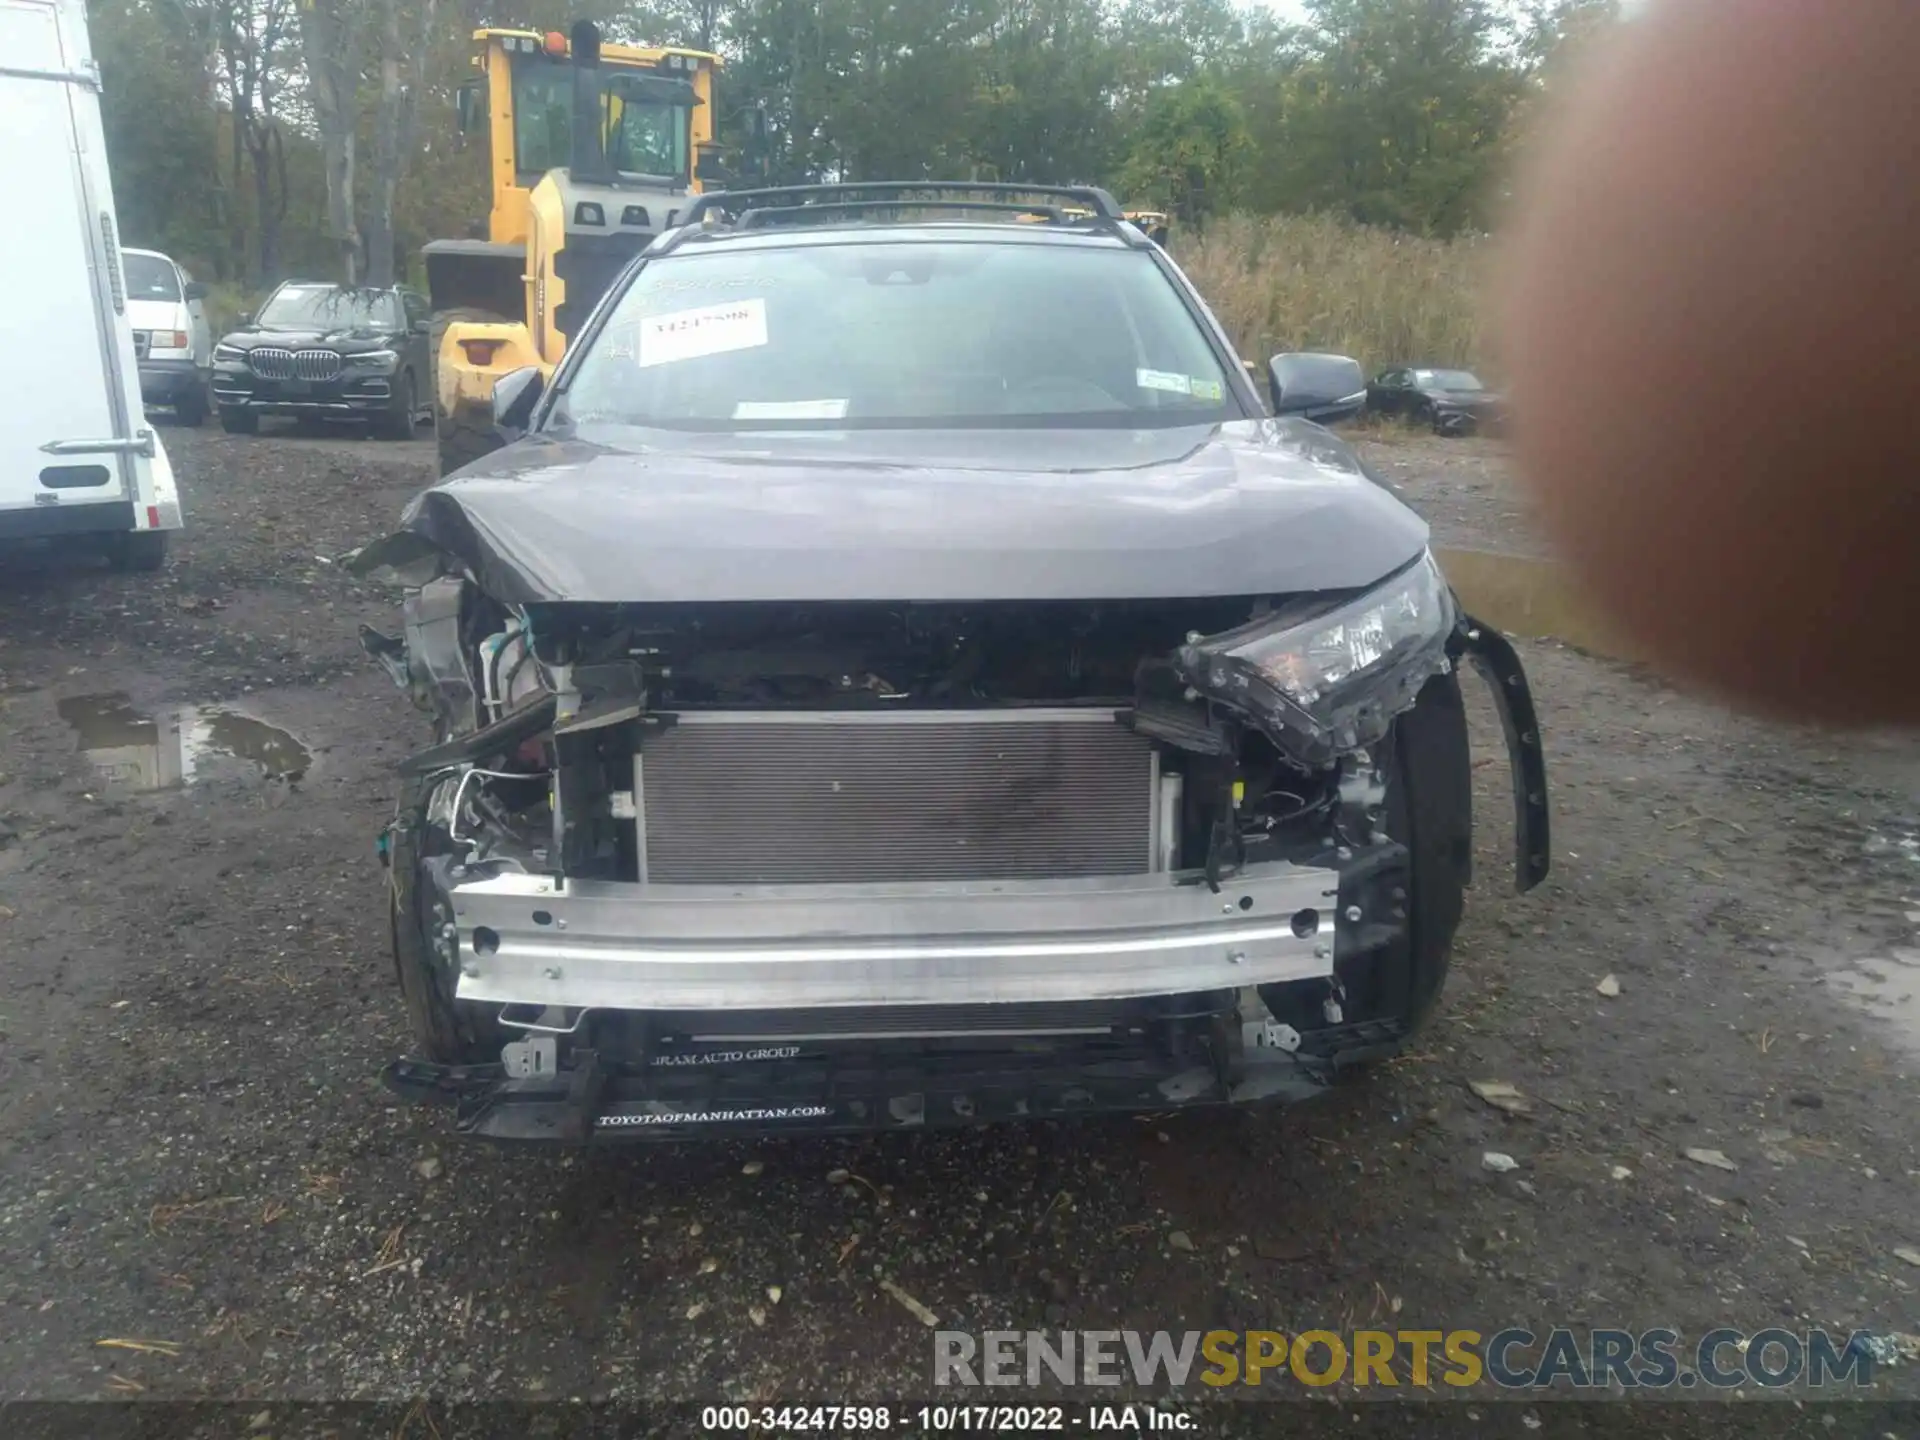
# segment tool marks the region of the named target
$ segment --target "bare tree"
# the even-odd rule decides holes
[[[379,96],[374,129],[375,150],[368,219],[366,284],[383,287],[394,284],[396,263],[395,207],[398,191],[414,148],[414,129],[423,74],[432,50],[433,30],[437,14],[437,0],[375,0],[380,18]]]
[[[256,278],[269,284],[279,277],[281,236],[287,205],[284,141],[278,107],[287,79],[288,47],[294,27],[293,0],[214,0],[219,60],[230,108],[233,185],[239,187],[243,152],[250,163],[258,241]],[[243,226],[236,206],[230,220],[230,245],[236,259],[245,253]]]
[[[360,283],[360,233],[356,217],[356,132],[358,83],[363,67],[364,0],[299,0],[299,21],[308,92],[321,144],[327,195],[326,233],[337,247],[341,280],[350,285]]]

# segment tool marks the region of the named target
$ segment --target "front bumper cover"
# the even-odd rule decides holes
[[[227,361],[215,366],[211,384],[216,405],[226,409],[242,409],[269,416],[324,415],[367,418],[392,408],[394,372],[379,374],[344,373],[333,380],[304,382],[263,380]]]

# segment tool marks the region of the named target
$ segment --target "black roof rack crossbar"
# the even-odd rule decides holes
[[[912,203],[900,197],[924,197],[924,203],[931,203],[941,194],[1001,197],[1018,202],[1030,197],[1034,203],[1015,203],[1009,208],[1044,212],[1052,206],[1076,205],[1090,210],[1101,220],[1119,224],[1126,218],[1112,195],[1099,187],[1036,185],[994,182],[926,181],[892,181],[801,185],[709,193],[699,196],[680,218],[681,226],[699,225],[709,214],[724,213],[742,217],[755,208],[793,209],[816,203],[828,209],[829,197],[863,201],[872,207],[891,197],[896,205]]]
[[[738,228],[743,230],[759,228],[785,217],[891,210],[981,211],[1008,214],[1041,216],[1055,223],[1070,223],[1073,218],[1060,206],[989,201],[903,199],[893,197],[879,200],[825,201],[789,206],[758,207],[747,210],[739,217]]]

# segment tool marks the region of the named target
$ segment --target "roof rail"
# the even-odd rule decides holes
[[[978,211],[1042,218],[1055,223],[1073,223],[1074,218],[1059,206],[988,201],[897,199],[833,201],[798,205],[757,207],[747,210],[739,217],[738,228],[742,230],[771,228],[768,222],[829,214],[855,214],[866,211],[908,208],[916,210]]]
[[[731,215],[745,228],[749,211],[760,210],[789,216],[816,208],[839,213],[890,206],[953,209],[975,209],[1044,213],[1053,219],[1065,219],[1060,207],[1063,203],[1090,209],[1098,220],[1118,226],[1126,220],[1113,195],[1098,187],[1033,185],[998,182],[933,181],[891,181],[798,185],[747,190],[710,192],[699,196],[681,216],[680,226],[701,225],[711,215]],[[998,204],[985,199],[941,198],[963,196],[996,197]]]

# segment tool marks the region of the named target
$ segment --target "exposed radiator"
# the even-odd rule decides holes
[[[1063,878],[1147,873],[1154,867],[1157,767],[1151,744],[1115,722],[1110,710],[903,711],[892,714],[721,712],[689,714],[646,740],[637,764],[636,795],[644,879],[660,883],[838,883]]]

